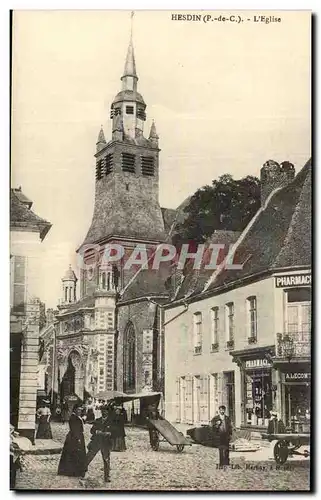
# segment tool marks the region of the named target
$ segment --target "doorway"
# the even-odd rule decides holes
[[[227,413],[233,423],[235,423],[235,383],[234,371],[228,372],[223,372],[223,401],[227,409]]]

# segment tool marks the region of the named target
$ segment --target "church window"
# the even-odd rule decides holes
[[[107,290],[110,290],[111,286],[110,287],[111,283],[111,274],[109,271],[107,274]]]
[[[97,160],[96,163],[96,180],[100,180],[102,178],[103,166],[102,160]]]
[[[127,114],[130,115],[128,114],[133,115],[134,113],[134,107],[132,106],[126,106],[126,114]]]
[[[104,273],[102,273],[102,289],[106,289],[106,274]]]
[[[127,153],[122,153],[122,170],[125,172],[131,173],[135,173],[135,155]]]
[[[154,158],[152,157],[148,157],[142,156],[141,158],[141,162],[142,174],[145,176],[154,176]]]
[[[111,153],[106,156],[105,165],[105,174],[108,175],[112,172],[113,168],[113,154]]]
[[[131,392],[135,391],[136,385],[136,338],[134,326],[130,321],[126,328],[124,333],[123,356],[123,382],[124,392]]]
[[[68,287],[65,287],[65,302],[67,302],[68,298]]]

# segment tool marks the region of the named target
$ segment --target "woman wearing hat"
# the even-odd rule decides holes
[[[50,420],[51,414],[49,406],[51,401],[47,400],[43,400],[42,402],[42,406],[37,410],[37,414],[36,414],[39,422],[37,431],[36,435],[36,439],[52,439],[52,433],[50,424]]]
[[[69,431],[66,438],[62,452],[58,468],[58,475],[74,477],[84,477],[86,470],[86,452],[84,436],[84,422],[82,417],[83,409],[82,405],[78,404],[74,406],[74,408],[69,420]]]

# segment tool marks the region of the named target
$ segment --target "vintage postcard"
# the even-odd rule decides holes
[[[17,10],[12,12],[10,283],[10,488],[14,490],[203,491],[310,491],[311,347],[311,11],[235,11]]]

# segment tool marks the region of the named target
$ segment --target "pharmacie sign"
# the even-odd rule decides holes
[[[253,360],[247,360],[245,363],[245,367],[253,369],[254,368],[266,367],[270,367],[271,366],[270,362],[266,359],[255,359]]]
[[[285,374],[285,378],[287,381],[300,380],[310,380],[311,376],[311,373],[305,372],[301,373],[299,372],[295,372],[291,373],[287,373]]]
[[[294,287],[299,286],[310,285],[312,284],[312,280],[311,273],[302,273],[304,274],[286,275],[282,275],[275,277],[275,284],[277,288],[288,287]]]

